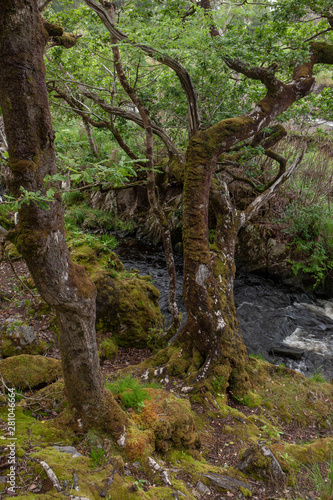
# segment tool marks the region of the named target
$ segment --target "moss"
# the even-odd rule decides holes
[[[135,276],[119,275],[116,279],[105,276],[96,281],[97,292],[96,307],[96,316],[98,321],[102,327],[102,331],[112,331],[113,337],[118,345],[126,346],[143,347],[147,345],[148,332],[155,328],[157,332],[164,324],[164,318],[160,311],[158,302],[159,292],[153,285],[145,280]]]
[[[46,30],[49,36],[53,37],[54,36],[61,36],[63,33],[63,29],[61,26],[50,23],[44,20],[43,21],[44,27]]]
[[[252,494],[250,490],[246,488],[242,487],[240,487],[240,491],[243,495],[244,497],[248,498],[252,498]]]
[[[59,360],[36,355],[37,356],[23,354],[18,356],[11,357],[0,361],[0,372],[6,383],[12,387],[15,387],[20,389],[33,388],[43,384],[49,384],[62,376],[61,364]]]
[[[274,444],[271,446],[272,450],[276,452],[276,456],[281,463],[282,466],[286,466],[288,459],[292,458],[296,463],[309,464],[317,462],[322,462],[331,458],[333,453],[333,437],[328,437],[326,438],[322,438],[310,443],[299,445],[295,444],[281,443]]]
[[[118,353],[118,346],[114,343],[112,339],[108,338],[107,338],[105,339],[104,339],[99,348],[99,355],[101,362],[106,361],[104,360],[114,361]]]
[[[145,405],[140,413],[134,415],[133,418],[137,425],[142,430],[152,430],[155,440],[155,449],[165,453],[173,447],[194,449],[198,447],[200,442],[198,433],[196,427],[195,420],[188,401],[183,399],[179,399],[165,391],[157,389],[147,389],[150,395],[150,399],[145,401]]]
[[[10,158],[9,161],[9,168],[13,171],[11,172],[20,173],[24,173],[28,171],[32,171],[33,172],[36,170],[37,166],[35,162],[33,161],[25,160],[21,160],[17,158]]]
[[[46,342],[40,342],[36,345],[37,344],[31,344],[26,346],[22,346],[18,345],[17,339],[9,338],[5,337],[2,343],[1,348],[1,353],[3,358],[11,357],[12,356],[16,356],[19,354],[42,355],[46,353],[47,347]]]
[[[126,442],[125,451],[127,456],[130,461],[134,461],[139,459],[143,459],[143,460],[153,453],[155,446],[155,437],[153,431],[149,429],[143,430],[139,430],[136,426],[132,426],[127,430],[126,437]]]

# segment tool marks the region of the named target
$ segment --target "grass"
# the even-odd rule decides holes
[[[333,458],[329,461],[324,463],[324,467],[320,467],[319,463],[315,463],[308,468],[309,475],[314,484],[316,491],[320,496],[318,497],[322,500],[333,500]],[[327,470],[327,475],[325,474]]]
[[[315,372],[309,378],[312,382],[323,383],[327,382],[325,378],[319,370],[315,370]]]
[[[125,378],[119,379],[113,383],[106,382],[106,388],[112,392],[117,398],[119,398],[122,404],[126,408],[132,408],[140,410],[144,407],[144,400],[148,399],[149,395],[147,391],[142,387],[138,381],[130,376],[126,376]]]

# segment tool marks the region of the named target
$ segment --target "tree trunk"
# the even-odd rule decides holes
[[[199,134],[192,139],[188,148],[185,168],[183,210],[184,285],[183,292],[188,318],[177,341],[177,345],[182,345],[190,359],[195,351],[201,354],[200,363],[197,367],[193,382],[212,377],[218,381],[221,392],[229,385],[240,393],[247,392],[248,388],[245,366],[247,357],[246,349],[241,336],[234,303],[233,288],[235,273],[234,255],[236,239],[240,223],[240,216],[230,203],[227,187],[223,193],[212,184],[212,174],[216,160],[208,156]],[[214,243],[210,248],[208,230],[208,213],[210,194],[213,202],[217,223]]]
[[[58,191],[48,210],[43,210],[36,203],[24,204],[19,211],[17,227],[7,237],[13,241],[25,259],[38,290],[46,302],[56,309],[59,322],[59,341],[67,397],[78,423],[84,427],[98,423],[105,406],[104,389],[99,366],[95,330],[95,305],[96,289],[82,267],[73,263],[66,246],[61,196]],[[11,172],[10,189],[16,197],[20,196],[22,187],[29,191],[45,193],[44,177],[56,173],[56,163],[54,147],[54,138],[47,95],[43,54],[48,35],[44,28],[36,0],[0,0],[0,103],[3,114],[9,150],[9,164]],[[114,401],[114,430],[116,434],[122,432],[125,419]]]

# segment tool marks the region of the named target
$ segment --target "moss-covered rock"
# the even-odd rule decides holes
[[[45,342],[40,342],[38,338],[35,334],[32,327],[18,319],[18,320],[14,317],[4,323],[0,330],[2,344],[1,345],[1,355],[5,358],[22,354],[41,355],[46,352],[47,347]]]
[[[145,405],[140,413],[133,416],[133,419],[141,430],[152,430],[154,437],[156,450],[166,452],[173,447],[195,449],[200,446],[200,442],[199,435],[197,431],[193,414],[188,400],[176,397],[165,391],[157,389],[147,389],[150,395],[150,399],[145,401]]]
[[[149,282],[145,279],[129,273],[120,273],[113,277],[109,276],[103,276],[95,282],[97,289],[96,310],[97,328],[105,332],[111,331],[118,344],[124,346],[145,347],[147,343],[147,336],[150,329],[157,329],[163,327],[164,323],[164,318],[161,313],[158,303],[160,292]]]
[[[118,353],[118,347],[112,339],[108,338],[105,338],[100,344],[98,354],[99,352],[99,356],[101,363],[101,364],[106,360],[110,361],[114,361],[114,360]]]
[[[10,357],[0,361],[0,372],[7,385],[20,389],[33,388],[43,384],[49,384],[62,376],[61,362],[55,359],[37,355],[36,356],[23,354],[18,356]]]

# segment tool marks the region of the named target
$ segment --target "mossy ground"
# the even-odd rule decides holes
[[[245,498],[250,495],[265,500],[272,490],[269,482],[239,471],[236,466],[242,454],[249,446],[263,443],[271,449],[287,475],[288,483],[280,493],[280,499],[304,499],[302,488],[313,488],[313,498],[321,499],[319,487],[314,485],[309,471],[313,464],[323,464],[323,483],[327,484],[325,463],[329,463],[333,455],[332,419],[333,411],[333,384],[311,381],[293,371],[249,358],[248,371],[252,385],[252,396],[248,401],[249,407],[234,400],[226,393],[216,392],[198,402],[189,403],[191,398],[180,393],[180,378],[171,377],[165,389],[150,387],[145,389],[149,396],[140,408],[127,410],[131,424],[127,430],[125,447],[121,448],[106,435],[97,431],[81,436],[75,434],[67,424],[68,420],[62,380],[57,381],[37,391],[27,389],[16,406],[17,499],[39,499],[63,498],[69,494],[94,499],[106,491],[106,498],[125,499],[137,498],[150,499],[172,499],[175,491],[181,492],[188,499],[204,499],[204,486],[210,490],[209,498],[217,499],[228,493],[212,483],[215,474],[231,482],[228,497]],[[0,448],[2,457],[6,457],[8,407],[2,397],[0,415],[3,437]],[[63,489],[60,493],[54,488],[41,465],[41,461],[46,462],[56,474]],[[160,471],[156,472],[148,464],[148,457],[152,457],[168,473],[172,486],[165,485]],[[72,445],[82,454],[77,458],[54,447]],[[26,357],[21,356],[16,358],[18,370],[25,365]],[[77,475],[80,492],[73,490],[74,479]],[[107,482],[111,476],[113,480],[106,490]],[[8,384],[15,373],[7,376]]]

